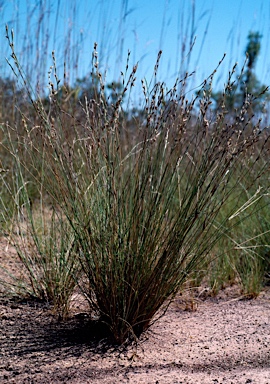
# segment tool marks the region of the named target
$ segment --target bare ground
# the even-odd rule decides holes
[[[247,300],[241,297],[235,288],[230,288],[220,293],[216,298],[202,298],[203,294],[190,302],[179,296],[170,307],[165,316],[156,322],[150,330],[143,335],[139,345],[123,349],[115,349],[107,343],[105,331],[99,324],[91,321],[87,313],[83,313],[80,307],[73,306],[73,316],[67,321],[59,321],[45,304],[35,302],[10,300],[1,294],[0,303],[0,383],[71,383],[82,384],[87,383],[176,384],[185,383],[194,384],[198,383],[213,384],[221,383],[236,384],[245,383],[270,384],[270,288],[264,290],[257,299]],[[5,257],[4,247],[0,253],[0,262]]]

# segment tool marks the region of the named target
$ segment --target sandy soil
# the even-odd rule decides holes
[[[185,383],[194,384],[198,383],[213,384],[221,383],[236,384],[245,383],[270,384],[270,288],[264,290],[257,299],[247,300],[241,297],[236,289],[229,288],[214,298],[205,297],[201,294],[191,301],[179,296],[170,307],[165,316],[158,320],[150,330],[146,332],[137,346],[132,346],[127,349],[116,349],[107,344],[105,332],[100,325],[91,321],[87,313],[83,313],[80,308],[73,307],[73,316],[65,322],[59,321],[43,303],[10,300],[1,294],[0,302],[0,383],[71,383],[82,384],[87,383],[176,384]],[[0,260],[5,256],[3,247]]]

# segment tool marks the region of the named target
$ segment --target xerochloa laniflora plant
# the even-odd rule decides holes
[[[49,113],[38,98],[33,99],[31,90],[13,50],[14,70],[22,78],[32,100],[39,123],[31,127],[31,120],[25,123],[25,131],[17,142],[24,147],[25,156],[19,159],[20,166],[32,177],[64,219],[69,232],[73,255],[79,262],[82,271],[77,283],[88,300],[91,307],[109,327],[116,342],[121,343],[137,337],[151,325],[163,312],[192,272],[204,262],[216,243],[224,233],[228,219],[235,226],[246,208],[239,196],[243,197],[241,184],[249,177],[245,187],[251,194],[245,204],[252,205],[252,196],[256,194],[254,184],[268,165],[263,154],[267,151],[268,131],[260,131],[260,126],[249,113],[252,97],[248,97],[233,119],[228,119],[225,107],[221,107],[218,113],[211,111],[211,86],[214,74],[207,79],[195,97],[187,100],[185,92],[190,75],[176,82],[169,91],[163,83],[155,82],[149,85],[142,81],[142,92],[144,96],[144,105],[136,116],[124,111],[124,98],[132,89],[135,83],[137,66],[132,67],[128,76],[123,75],[122,88],[112,102],[106,97],[103,74],[99,71],[96,46],[93,53],[93,76],[96,86],[96,91],[93,97],[85,99],[72,114],[61,102],[66,87],[60,88],[56,70],[51,85]],[[234,198],[225,213],[219,214],[233,193]],[[154,70],[156,76],[160,54]],[[223,96],[230,86],[230,77]]]

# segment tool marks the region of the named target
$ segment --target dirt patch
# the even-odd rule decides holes
[[[2,295],[0,299],[0,383],[102,383],[106,384],[121,383],[143,384],[218,383],[239,384],[247,383],[270,384],[270,291],[268,287],[256,300],[245,300],[233,289],[222,291],[217,298],[203,298],[203,292],[190,302],[179,296],[170,307],[165,316],[156,322],[150,331],[146,332],[138,346],[125,349],[116,349],[108,344],[106,331],[98,323],[91,320],[88,314],[83,312],[81,307],[73,307],[73,316],[65,322],[59,320],[46,305],[37,302],[9,300]]]

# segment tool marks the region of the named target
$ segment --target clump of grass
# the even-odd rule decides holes
[[[269,230],[268,218],[269,214],[269,196],[265,195],[258,203],[256,207],[256,212],[247,220],[241,225],[236,236],[235,235],[234,244],[235,254],[238,253],[234,263],[235,268],[241,281],[243,293],[249,297],[257,297],[261,291],[264,285],[268,283],[270,267],[269,250],[269,242],[268,238]]]
[[[162,314],[188,277],[205,262],[214,246],[224,233],[225,224],[231,216],[237,221],[241,210],[239,185],[249,173],[255,181],[268,163],[259,164],[268,142],[268,135],[262,135],[258,124],[254,126],[247,114],[249,105],[245,104],[233,122],[226,123],[226,110],[222,109],[216,116],[212,112],[209,92],[214,74],[203,84],[201,91],[194,99],[187,100],[184,92],[189,76],[177,81],[171,90],[167,90],[164,83],[155,83],[149,86],[143,81],[142,88],[145,101],[141,118],[131,124],[123,111],[123,97],[131,91],[136,79],[137,65],[132,68],[128,77],[123,76],[123,89],[111,105],[106,97],[103,77],[98,66],[96,45],[93,54],[93,75],[98,81],[95,98],[85,100],[83,107],[85,119],[70,119],[70,125],[57,97],[57,90],[51,81],[50,103],[53,113],[47,114],[41,101],[31,99],[41,122],[38,131],[38,140],[34,129],[26,129],[27,146],[20,140],[27,154],[27,162],[21,157],[18,164],[33,176],[41,189],[45,191],[64,217],[62,224],[67,221],[71,235],[64,250],[65,255],[76,243],[76,256],[80,263],[84,276],[78,283],[92,308],[109,327],[116,342],[120,344],[138,337]],[[13,45],[10,39],[15,66],[31,96],[30,87],[17,60]],[[221,219],[219,214],[233,192],[235,197]],[[55,84],[60,84],[55,65],[54,72]],[[60,230],[58,242],[66,244],[62,239],[64,232]],[[158,69],[160,54],[154,70],[154,79]],[[40,169],[38,159],[42,159],[42,172],[35,172]],[[258,171],[250,172],[258,166]],[[58,237],[51,236],[55,242]]]
[[[37,299],[45,302],[52,306],[53,310],[63,318],[68,315],[70,300],[80,275],[80,268],[76,254],[76,247],[73,236],[68,224],[66,223],[58,212],[36,207],[34,211],[27,211],[27,207],[22,204],[19,208],[18,217],[13,219],[12,225],[8,238],[9,243],[16,249],[19,262],[17,271],[10,272],[4,269],[4,273],[9,273],[9,277],[8,281],[1,279],[1,283],[15,296],[22,296],[31,299]]]
[[[1,200],[3,208],[1,218],[5,224],[3,228],[8,241],[16,250],[19,262],[17,273],[3,272],[9,273],[8,281],[1,279],[1,283],[14,294],[48,302],[60,316],[64,317],[68,316],[70,300],[79,277],[81,269],[76,255],[77,249],[73,232],[63,214],[54,206],[49,204],[48,199],[44,202],[43,189],[40,184],[40,198],[32,203],[30,196],[31,182],[24,179],[23,170],[21,158],[17,149],[18,142],[16,146],[12,140],[10,133],[7,133],[8,140],[5,144],[5,149],[10,151],[13,155],[12,174],[8,179],[12,179],[12,184],[2,179],[3,184],[6,188],[11,203],[7,205],[3,199]]]
[[[224,235],[216,245],[210,258],[210,267],[207,272],[208,278],[213,294],[217,293],[220,288],[229,284],[240,283],[244,295],[250,297],[257,297],[264,285],[267,284],[267,277],[269,269],[269,259],[268,255],[269,243],[268,239],[269,227],[268,223],[269,209],[269,190],[268,181],[265,173],[262,177],[256,178],[255,175],[260,173],[259,166],[263,167],[264,159],[264,155],[260,153],[258,162],[253,169],[249,167],[249,172],[241,181],[237,189],[238,193],[234,190],[227,202],[220,212],[220,216],[227,215],[227,212],[233,208],[231,206],[237,198],[242,208],[237,212],[240,221],[236,227],[234,224],[235,215],[233,215],[225,222]]]

